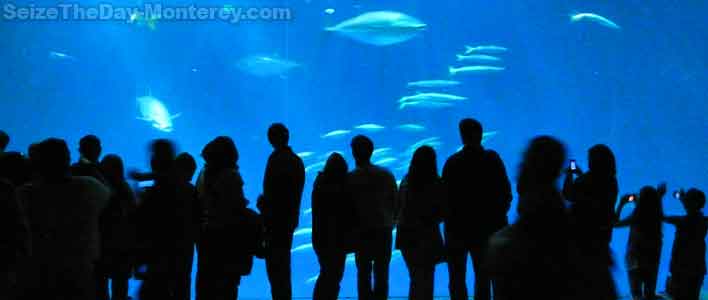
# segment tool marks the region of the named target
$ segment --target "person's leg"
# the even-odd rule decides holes
[[[633,300],[638,300],[642,298],[642,281],[640,277],[640,273],[639,270],[635,269],[633,270],[629,270],[628,272],[628,276],[630,288],[631,295]]]
[[[374,260],[374,297],[378,300],[388,300],[389,282],[389,268],[391,259],[392,243],[392,233],[391,229],[383,229],[378,231],[375,243],[376,250]]]
[[[111,279],[111,296],[112,294],[111,300],[127,300],[128,294],[129,282],[129,278],[126,276],[117,276]]]
[[[486,243],[475,246],[475,247],[470,250],[470,254],[472,260],[475,279],[474,300],[491,300],[491,282],[489,277],[487,273],[484,268],[484,264],[486,248]]]
[[[271,287],[271,293],[274,300],[291,300],[292,296],[291,271],[291,254],[290,250],[292,246],[292,240],[293,236],[291,231],[277,231],[273,232],[271,244],[266,259],[266,268]]]
[[[326,251],[328,252],[318,254],[318,260],[320,264],[320,272],[316,282],[313,294],[313,299],[318,300],[336,300],[338,296],[341,281],[343,276],[346,257],[346,253],[339,251]]]
[[[367,252],[369,251],[364,251],[358,250],[355,255],[355,258],[357,270],[357,282],[358,300],[372,300],[372,285],[371,281],[373,265],[373,260]]]
[[[434,294],[434,281],[435,265],[434,264],[423,267],[421,271],[422,274],[420,279],[421,285],[421,300],[433,300]]]
[[[643,272],[644,274],[643,278],[644,284],[643,286],[644,290],[644,297],[647,299],[656,299],[656,288],[658,276],[658,271],[659,265],[657,264],[648,268]]]
[[[466,283],[467,251],[462,249],[449,249],[448,252],[447,261],[449,276],[449,291],[451,300],[468,300],[468,293]]]
[[[105,276],[104,272],[97,270],[95,276],[95,281],[96,299],[99,300],[107,300],[111,297],[109,297],[108,288],[108,277]]]

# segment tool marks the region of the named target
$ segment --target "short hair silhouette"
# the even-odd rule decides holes
[[[556,190],[555,186],[557,179],[560,175],[561,171],[566,155],[565,147],[560,141],[550,136],[539,136],[532,140],[523,155],[518,177],[517,190],[519,194],[519,198],[517,206],[517,212],[521,218],[539,214],[543,214],[550,211],[549,209],[562,206],[562,202],[555,203],[556,197],[538,197],[539,194],[545,194],[551,190]]]
[[[6,152],[0,155],[0,178],[4,178],[10,181],[14,186],[20,186],[31,179],[31,167],[28,159],[19,152],[13,151]]]
[[[150,145],[151,159],[150,165],[153,172],[170,172],[174,163],[175,155],[176,150],[174,144],[170,140],[166,139],[157,139],[152,141]]]
[[[36,168],[40,176],[41,176],[45,179],[57,179],[69,176],[70,160],[70,153],[67,145],[65,141],[57,138],[49,138],[39,143],[37,147]]]
[[[357,164],[369,163],[373,153],[374,147],[372,140],[367,137],[363,135],[357,135],[352,139],[351,143],[352,153]]]
[[[184,181],[191,181],[192,177],[193,177],[195,172],[196,172],[197,166],[196,162],[193,156],[186,152],[181,152],[175,159],[175,166],[180,174],[184,176]]]
[[[616,176],[616,166],[615,157],[613,153],[609,147],[605,145],[601,144],[597,144],[590,148],[588,152],[588,164],[589,168],[593,173],[611,176]]]
[[[79,144],[79,153],[85,158],[93,162],[97,162],[101,152],[101,144],[100,140],[97,136],[93,135],[86,135],[80,139]]]
[[[4,152],[10,141],[10,137],[9,136],[5,131],[1,130],[0,131],[0,152]]]
[[[114,154],[109,154],[104,156],[99,165],[101,172],[101,174],[111,181],[121,181],[125,179],[124,170],[124,165],[122,159],[118,155]]]
[[[289,131],[285,125],[281,123],[274,123],[269,127],[268,132],[268,139],[271,145],[275,148],[282,148],[287,146],[289,142]]]
[[[701,210],[705,205],[706,201],[706,197],[703,191],[699,190],[695,188],[691,188],[681,197],[681,201],[688,212],[696,212]]]
[[[480,122],[474,119],[470,118],[466,118],[459,122],[459,130],[462,141],[464,145],[480,145],[482,141],[483,131],[482,126]]]
[[[202,150],[201,155],[204,159],[209,169],[214,170],[220,170],[226,168],[235,168],[239,158],[239,154],[234,142],[230,137],[224,136],[219,136],[208,143]]]

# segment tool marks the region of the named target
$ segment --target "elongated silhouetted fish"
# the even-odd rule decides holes
[[[618,30],[622,28],[619,25],[607,18],[597,14],[591,13],[575,13],[570,15],[570,23],[576,23],[585,21],[594,23],[613,29]]]
[[[375,11],[365,13],[353,18],[344,21],[334,26],[325,28],[325,31],[336,32],[360,42],[380,46],[392,45],[406,41],[412,38],[428,26],[415,18],[399,12],[391,11]]]
[[[407,87],[412,88],[442,88],[447,87],[456,86],[461,84],[461,82],[452,80],[422,80],[420,81],[416,81],[407,83]]]

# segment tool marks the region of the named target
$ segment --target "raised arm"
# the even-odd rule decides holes
[[[631,195],[625,195],[620,199],[620,203],[616,211],[615,216],[615,222],[614,227],[625,227],[630,225],[631,223],[631,216],[622,220],[620,220],[621,212],[624,207],[629,201]]]

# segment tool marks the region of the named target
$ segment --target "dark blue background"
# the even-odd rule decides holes
[[[176,140],[181,149],[197,155],[205,143],[216,135],[231,135],[239,147],[247,197],[254,200],[259,193],[264,165],[270,150],[264,135],[270,122],[283,121],[290,127],[295,151],[347,150],[347,140],[323,140],[318,137],[328,131],[373,122],[390,127],[403,123],[422,123],[430,130],[423,134],[402,134],[391,129],[372,135],[378,146],[390,146],[398,153],[419,139],[439,135],[444,143],[439,150],[440,163],[458,147],[456,122],[469,115],[482,121],[486,129],[500,132],[486,144],[500,153],[513,179],[523,147],[532,135],[553,134],[566,142],[571,156],[585,167],[586,149],[596,143],[606,143],[614,149],[618,160],[618,175],[622,192],[636,191],[643,185],[667,181],[671,189],[687,186],[708,187],[706,117],[708,32],[705,1],[560,1],[337,1],[251,1],[259,7],[291,7],[294,19],[290,21],[253,21],[234,25],[221,22],[158,22],[156,31],[120,22],[0,22],[0,104],[3,114],[0,127],[13,135],[11,150],[25,150],[28,144],[48,136],[65,137],[74,149],[80,137],[90,132],[101,136],[106,153],[121,153],[129,167],[146,167],[146,142],[159,136]],[[471,98],[463,105],[444,110],[397,110],[396,99],[412,92],[404,87],[407,81],[447,77],[447,68],[466,44],[502,44],[512,50],[504,56],[507,71],[499,75],[464,77],[464,85],[451,91]],[[429,25],[427,31],[408,42],[388,47],[363,45],[320,29],[364,12],[385,9],[408,13]],[[266,54],[290,59],[304,65],[283,78],[256,78],[239,71],[234,65],[241,57],[253,54]],[[161,133],[138,119],[135,98],[150,93],[164,102],[172,113],[182,112],[172,133]],[[293,255],[294,296],[309,297],[313,287],[304,281],[317,273],[318,267],[312,251]],[[269,287],[261,261],[242,285],[241,294],[245,298],[265,297]],[[616,21],[623,29],[616,31],[593,24],[569,24],[568,14],[576,11],[593,11]],[[391,296],[407,296],[407,273],[399,256],[392,263]],[[628,293],[622,262],[627,230],[618,230],[613,243],[618,263],[616,273],[622,294]],[[666,226],[659,290],[663,290],[673,230]],[[354,270],[349,264],[341,296],[356,296]],[[447,275],[443,264],[437,273],[436,294],[447,295]],[[64,52],[78,58],[74,61],[50,60],[48,51]],[[665,209],[668,214],[683,213],[676,200],[665,199]],[[249,3],[204,1],[198,4],[245,6]],[[310,174],[302,209],[309,208]],[[308,237],[297,237],[294,246],[310,242]],[[191,3],[183,1],[164,1],[163,5]],[[322,12],[329,7],[337,9],[332,16]],[[303,215],[303,228],[310,224],[309,216]],[[136,2],[115,2],[121,5],[136,5]],[[37,6],[52,1],[36,1]]]

